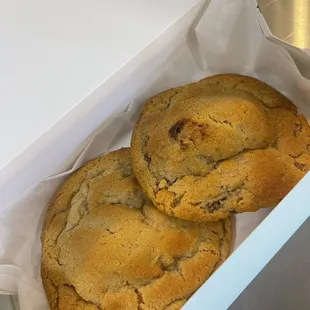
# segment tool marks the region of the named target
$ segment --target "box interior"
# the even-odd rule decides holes
[[[30,177],[13,186],[14,180],[12,172],[7,183],[0,187],[4,194],[1,198],[8,207],[4,213],[3,236],[8,237],[10,233],[16,240],[16,246],[33,248],[33,256],[40,255],[41,247],[40,240],[34,234],[40,231],[48,201],[64,177],[77,168],[85,161],[101,154],[103,149],[109,150],[128,145],[131,130],[138,116],[142,105],[147,98],[165,89],[191,82],[216,73],[230,72],[250,75],[262,79],[293,99],[299,109],[310,121],[309,81],[303,81],[292,60],[284,50],[270,42],[266,43],[256,20],[250,21],[254,13],[253,8],[248,4],[242,10],[226,20],[227,24],[223,25],[216,21],[226,17],[228,11],[221,12],[222,17],[213,13],[222,5],[214,1],[193,32],[193,25],[202,4],[197,5],[129,63],[96,90],[41,139],[28,155],[31,160],[26,160],[22,166],[22,174]],[[226,309],[308,217],[306,190],[310,181],[309,174],[293,191],[254,231],[190,300],[184,309],[200,309],[207,305],[212,309]],[[23,257],[13,253],[8,253],[10,264],[18,266],[23,270],[31,271],[28,275],[40,282],[38,263],[24,261]],[[32,216],[39,221],[33,231],[27,231],[24,215]],[[234,40],[227,39],[226,46],[222,41],[215,39],[226,33],[234,28],[237,33],[230,33]],[[19,231],[25,226],[23,233],[12,231],[9,225],[13,220],[21,222]],[[287,223],[292,204],[298,207],[298,213]],[[25,208],[27,200],[32,207],[35,200],[39,209]],[[24,192],[23,196],[14,202],[16,192]],[[278,230],[272,235],[268,234],[276,224]],[[236,12],[244,2],[236,1]],[[210,24],[222,26],[208,31]],[[217,292],[224,294],[227,298],[220,300]],[[259,51],[257,58],[252,59],[253,51]],[[36,246],[26,243],[36,238]],[[129,116],[129,122],[123,123],[124,115]],[[117,119],[111,119],[124,111],[128,113],[119,115]],[[84,149],[82,156],[76,161],[77,156]],[[18,291],[12,284],[12,294]],[[273,58],[260,56],[273,54]],[[248,50],[240,47],[248,44]],[[210,48],[209,42],[214,42],[214,46]],[[246,269],[247,260],[252,260]],[[62,152],[51,152],[59,148]],[[2,288],[1,275],[0,271],[0,288]],[[47,189],[47,182],[53,185]],[[258,65],[264,59],[264,65]],[[264,219],[264,214],[257,223]],[[281,80],[280,76],[288,76]],[[251,227],[249,233],[255,228]]]

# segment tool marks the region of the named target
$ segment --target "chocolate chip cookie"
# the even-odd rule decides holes
[[[152,98],[147,102],[135,127],[131,144],[134,172],[142,187],[158,209],[169,215],[191,221],[215,221],[225,218],[233,213],[257,210],[264,207],[275,207],[283,198],[310,169],[310,127],[305,117],[297,113],[297,109],[288,99],[266,84],[251,77],[232,74],[211,76],[199,82],[168,90]]]
[[[47,212],[42,235],[43,252],[42,257],[42,274],[43,284],[52,310],[121,309],[131,310],[142,309],[164,309],[168,310],[179,309],[194,292],[227,257],[231,243],[231,224],[230,219],[213,223],[194,223],[167,216],[154,208],[133,176],[129,149],[121,149],[88,163],[68,178],[58,191]]]

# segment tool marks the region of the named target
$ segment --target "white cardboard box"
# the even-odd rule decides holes
[[[229,310],[267,310],[271,309],[292,310],[292,309],[305,310],[309,309],[310,301],[309,291],[310,289],[310,277],[309,279],[310,267],[309,261],[310,253],[310,247],[307,246],[310,236],[310,220],[308,219],[289,240],[241,294],[234,303],[230,306]]]
[[[51,175],[70,169],[76,157],[87,144],[94,132],[106,121],[126,110],[129,103],[135,100],[143,102],[146,96],[171,86],[187,82],[189,78],[180,76],[178,71],[167,71],[162,85],[158,79],[157,67],[166,68],[171,64],[190,75],[193,70],[192,80],[198,79],[202,76],[196,74],[198,69],[204,75],[220,72],[234,72],[256,75],[299,102],[299,109],[310,118],[310,83],[300,75],[293,61],[284,50],[270,43],[265,42],[260,33],[260,28],[254,7],[245,0],[214,0],[208,8],[210,1],[203,1],[196,5],[177,21],[163,34],[99,87],[96,91],[82,101],[68,114],[43,135],[32,148],[28,149],[23,164],[23,178],[15,184],[16,170],[6,171],[6,183],[3,175],[0,184],[0,231],[4,237],[0,241],[0,287],[3,293],[19,293],[21,310],[44,309],[43,303],[36,309],[34,294],[42,293],[39,287],[37,270],[33,269],[33,273],[28,273],[29,262],[18,254],[14,253],[16,245],[4,243],[10,232],[17,235],[16,222],[8,222],[10,211],[23,206],[29,198],[44,198],[48,191],[40,185],[36,187],[38,182],[47,178],[51,181],[56,180]],[[308,174],[278,206],[250,235],[233,253],[230,257],[204,285],[194,295],[183,308],[187,310],[203,309],[207,308],[214,310],[227,309],[310,215],[309,201],[310,174]],[[20,231],[25,227],[23,245],[27,244],[27,238],[33,236],[27,231],[30,214],[34,217],[44,215],[44,210],[30,210],[34,213],[16,214]],[[270,66],[274,71],[270,71],[267,57],[253,58],[253,54],[261,55],[270,50],[269,58],[274,58]],[[178,57],[186,57],[188,63],[177,63]],[[263,69],[257,59],[265,60]],[[41,199],[42,209],[47,201]],[[177,46],[190,48],[176,50]],[[42,173],[41,167],[45,165],[47,169]],[[216,45],[216,49],[209,48],[210,44]],[[240,53],[240,46],[247,50]],[[156,85],[147,91],[148,85]],[[40,245],[36,243],[35,254]],[[205,29],[206,24],[214,29]],[[224,35],[214,37],[217,32]],[[220,20],[225,16],[225,24]],[[230,43],[230,35],[235,39]],[[217,56],[222,54],[227,56],[221,58]],[[297,212],[292,213],[292,205]],[[17,244],[22,241],[16,237]],[[241,30],[233,33],[234,28]],[[35,222],[35,226],[41,227]]]

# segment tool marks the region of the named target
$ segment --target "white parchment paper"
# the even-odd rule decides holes
[[[142,90],[135,94],[134,98],[129,98],[123,113],[103,124],[89,141],[86,147],[75,162],[71,164],[72,168],[67,171],[48,177],[34,185],[24,193],[19,193],[16,201],[6,206],[1,206],[0,213],[0,293],[11,294],[18,294],[21,310],[47,310],[48,306],[41,282],[40,271],[41,248],[40,235],[47,206],[56,189],[71,172],[75,170],[88,160],[102,154],[129,144],[132,129],[138,117],[141,107],[147,98],[165,89],[198,80],[207,76],[218,73],[238,73],[252,76],[264,81],[271,85],[293,100],[300,112],[306,115],[310,120],[310,84],[308,80],[302,77],[288,53],[282,48],[268,41],[263,35],[260,29],[252,2],[245,0],[213,0],[209,6],[204,5],[200,14],[187,34],[174,42],[165,42],[167,49],[171,50],[170,56],[163,61],[159,58],[155,59],[160,65],[149,73],[149,79],[141,81]],[[235,249],[257,226],[271,210],[262,210],[255,213],[236,215]],[[107,104],[113,103],[102,102],[102,109]],[[148,64],[145,64],[145,70],[148,71]],[[54,152],[62,152],[58,148]]]

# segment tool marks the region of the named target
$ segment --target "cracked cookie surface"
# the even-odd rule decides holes
[[[126,148],[111,153],[88,163],[68,178],[57,192],[47,212],[42,233],[42,280],[52,310],[112,310],[116,309],[137,310],[162,310],[178,310],[195,291],[227,257],[231,244],[231,223],[230,219],[213,223],[194,223],[167,216],[155,209],[144,193],[133,175],[131,164],[130,151]]]
[[[143,108],[140,118],[134,129],[131,145],[134,172],[139,182],[157,208],[169,215],[191,221],[214,221],[225,218],[230,214],[257,210],[264,207],[275,207],[284,197],[310,169],[310,127],[304,116],[298,114],[296,108],[288,99],[266,84],[251,77],[231,74],[211,76],[199,82],[168,90],[150,99]]]

